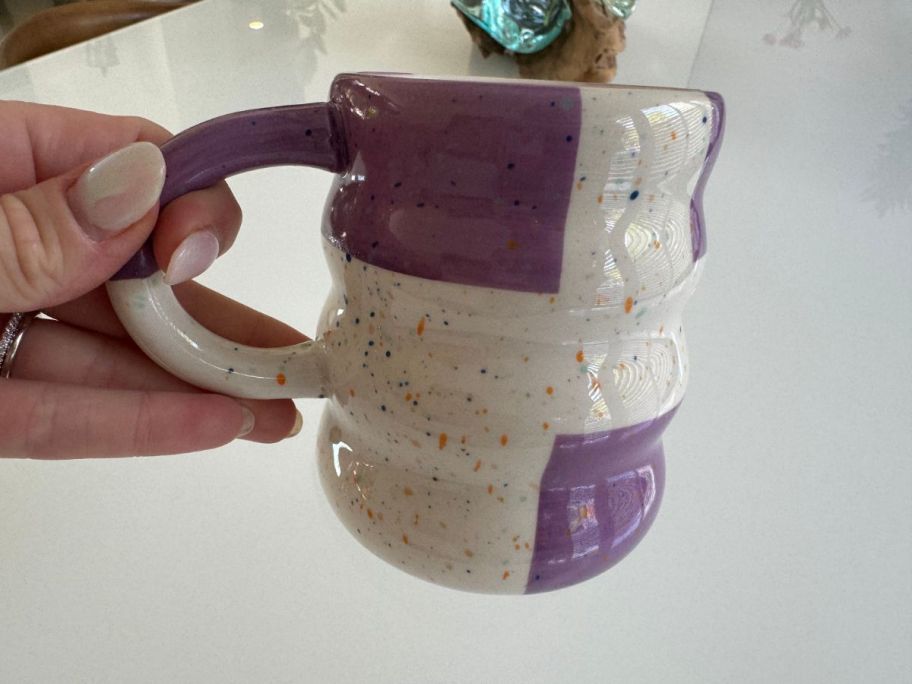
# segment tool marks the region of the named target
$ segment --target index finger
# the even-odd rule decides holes
[[[144,118],[132,116],[115,116],[63,107],[22,102],[5,102],[0,105],[0,130],[4,130],[4,138],[0,145],[4,158],[17,162],[0,166],[0,190],[7,192],[20,190],[100,158],[133,142],[145,141],[160,145],[172,136],[168,130]]]
[[[4,137],[0,144],[0,158],[12,159],[16,163],[0,165],[0,193],[21,190],[100,158],[131,143],[142,141],[161,145],[173,136],[167,129],[149,120],[134,116],[115,116],[63,107],[21,102],[0,102],[0,130],[4,131]],[[202,230],[213,232],[219,244],[219,254],[224,253],[233,243],[240,226],[242,212],[225,182],[220,182],[210,188],[190,193],[172,202],[160,215],[155,234],[155,253],[161,269],[167,269],[172,254],[189,234]]]

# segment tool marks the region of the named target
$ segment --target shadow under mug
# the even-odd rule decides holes
[[[107,284],[111,299],[127,331],[150,357],[177,376],[203,388],[243,398],[326,397],[318,441],[319,466],[325,491],[343,524],[371,551],[409,573],[446,586],[481,592],[530,593],[560,588],[595,576],[624,557],[648,530],[660,505],[665,473],[661,435],[683,396],[689,367],[680,313],[699,276],[705,245],[701,194],[722,138],[724,110],[720,96],[702,91],[502,80],[427,78],[401,75],[351,74],[335,78],[328,103],[296,105],[229,114],[193,127],[162,146],[168,172],[160,203],[247,169],[290,164],[316,166],[336,174],[323,217],[324,246],[334,281],[314,341],[277,349],[254,349],[218,337],[195,322],[178,304],[147,245]]]

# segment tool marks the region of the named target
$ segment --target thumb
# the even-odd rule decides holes
[[[90,165],[47,180],[24,190],[0,196],[0,311],[8,312],[36,310],[71,300],[99,286],[118,270],[140,247],[154,226],[158,211],[158,201],[165,175],[165,163],[160,151],[153,143],[139,142],[127,146]]]

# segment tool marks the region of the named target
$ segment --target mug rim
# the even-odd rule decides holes
[[[424,74],[405,72],[347,71],[338,73],[333,79],[333,84],[347,80],[365,77],[387,81],[445,81],[462,83],[503,84],[511,86],[523,86],[531,88],[544,87],[552,88],[557,87],[574,88],[584,91],[603,92],[607,90],[622,91],[683,93],[704,95],[721,99],[719,92],[694,88],[683,88],[668,86],[634,85],[615,83],[599,83],[568,81],[555,81],[539,79],[508,78],[487,76]]]

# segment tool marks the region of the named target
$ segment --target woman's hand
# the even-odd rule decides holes
[[[83,111],[15,102],[0,102],[0,295],[0,312],[41,311],[56,320],[35,320],[23,338],[10,379],[0,379],[0,457],[65,458],[170,454],[214,448],[239,437],[262,442],[278,441],[300,429],[301,419],[290,400],[239,400],[205,392],[180,381],[150,361],[130,340],[114,313],[103,284],[142,246],[155,225],[155,254],[170,280],[181,303],[203,324],[225,337],[254,346],[281,346],[307,339],[287,326],[189,281],[208,267],[217,255],[231,246],[240,224],[241,211],[225,183],[184,195],[159,212],[158,197],[164,177],[164,163],[157,147],[171,136],[166,130],[141,118],[107,116]]]

